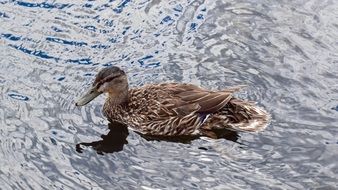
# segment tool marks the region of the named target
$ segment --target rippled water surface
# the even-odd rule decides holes
[[[0,189],[211,189],[338,189],[338,3],[334,0],[298,0],[294,1],[246,0],[174,1],[154,0],[70,1],[60,0],[43,2],[2,0],[0,6]],[[104,101],[103,95],[85,107],[76,108],[73,101],[82,94],[89,85],[98,69],[115,64],[127,71],[131,86],[140,86],[146,83],[174,81],[193,83],[211,89],[221,89],[231,85],[245,84],[250,86],[237,95],[242,98],[256,101],[270,112],[273,118],[269,127],[263,132],[256,134],[242,133],[230,140],[222,139],[212,140],[205,138],[183,143],[148,140],[133,132],[108,123],[100,111]]]

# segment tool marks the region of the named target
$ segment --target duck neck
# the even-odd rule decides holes
[[[116,107],[121,106],[126,106],[128,102],[129,99],[128,94],[128,88],[127,90],[120,92],[115,92],[113,93],[109,92],[108,95],[108,99],[110,106]]]

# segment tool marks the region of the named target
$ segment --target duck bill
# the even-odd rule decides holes
[[[103,93],[101,92],[100,92],[94,87],[92,87],[89,91],[76,101],[75,105],[78,106],[83,106],[85,105],[94,99],[101,94]]]

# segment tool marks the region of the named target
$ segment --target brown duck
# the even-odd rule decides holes
[[[103,113],[108,120],[125,124],[138,132],[147,135],[163,136],[167,137],[184,136],[203,136],[216,137],[214,131],[221,130],[244,131],[253,132],[262,130],[268,125],[270,117],[268,113],[263,109],[250,102],[233,97],[233,93],[240,90],[242,86],[233,87],[219,91],[212,91],[201,88],[191,84],[167,83],[146,85],[139,88],[135,88],[129,89],[126,73],[118,67],[112,66],[103,69],[98,73],[90,90],[76,102],[76,106],[82,106],[88,103],[102,93],[109,93],[103,108]]]

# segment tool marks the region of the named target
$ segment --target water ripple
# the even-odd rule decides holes
[[[51,4],[46,2],[38,3],[33,3],[21,1],[16,1],[16,4],[21,6],[35,8],[35,7],[49,9],[55,9],[53,8],[59,9],[63,9],[71,6],[73,5],[65,4],[58,4],[60,3]]]
[[[164,1],[150,0],[140,1],[121,0],[102,2],[98,1],[48,2],[0,1],[0,126],[0,169],[0,184],[3,189],[137,189],[173,189],[177,188],[196,189],[337,189],[338,167],[336,161],[338,149],[337,90],[338,79],[337,60],[337,1],[297,0],[289,3],[264,0],[260,2],[244,1]],[[273,118],[271,124],[264,132],[257,134],[228,134],[225,139],[212,140],[207,138],[174,142],[145,137],[121,127],[111,127],[101,113],[104,96],[99,97],[85,107],[76,108],[74,102],[90,85],[98,70],[114,64],[126,70],[131,88],[150,83],[174,81],[192,83],[211,89],[221,89],[235,85],[244,84],[249,86],[235,95],[241,98],[255,101],[270,112]]]
[[[59,61],[59,59],[49,55],[47,53],[40,50],[31,50],[22,46],[18,46],[10,44],[9,46],[21,51],[21,52],[32,55],[38,57],[46,59],[53,59],[57,61],[58,59]]]
[[[7,95],[14,99],[24,101],[28,101],[29,99],[29,97],[15,93],[10,93]]]
[[[49,41],[63,44],[68,45],[81,46],[88,45],[87,43],[83,42],[79,42],[66,40],[58,38],[52,37],[47,37],[46,40]]]

